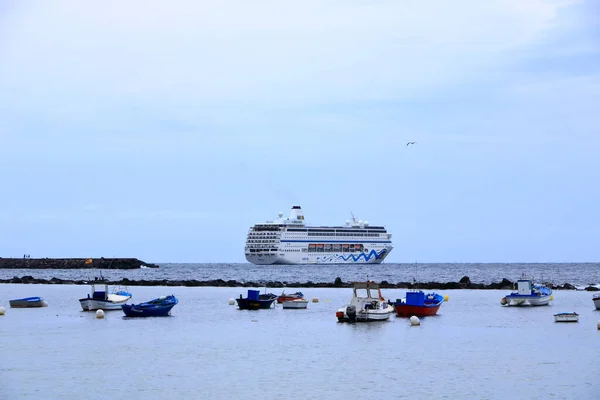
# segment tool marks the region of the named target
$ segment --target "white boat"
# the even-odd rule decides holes
[[[596,310],[600,310],[600,293],[596,294],[592,297],[594,304]]]
[[[577,313],[573,312],[563,312],[565,313],[560,313],[554,314],[555,323],[556,322],[578,322],[578,318],[579,316]]]
[[[306,309],[308,304],[308,300],[302,299],[293,299],[295,300],[291,300],[283,301],[282,304],[283,309]]]
[[[348,305],[337,310],[336,315],[339,322],[362,322],[383,321],[388,320],[390,316],[394,313],[394,307],[388,304],[383,297],[378,284],[371,282],[355,282],[353,286],[353,296]]]
[[[348,220],[344,226],[311,226],[305,225],[303,212],[300,206],[293,206],[289,215],[286,219],[280,211],[276,220],[254,225],[249,229],[245,247],[245,257],[248,262],[259,265],[278,264],[324,264],[365,263],[378,264],[382,262],[392,250],[391,234],[382,226],[371,226],[368,221],[357,220],[353,217],[352,222]]]
[[[533,283],[533,281],[524,276],[516,282],[516,290],[501,299],[501,304],[508,306],[539,306],[548,305],[553,298],[551,289],[543,285]]]
[[[92,311],[101,309],[105,311],[112,310],[121,310],[123,305],[127,303],[128,300],[132,298],[132,295],[127,290],[117,287],[113,287],[110,292],[108,284],[103,284],[91,283],[91,296],[90,294],[85,298],[80,299],[79,301],[83,311]],[[100,286],[104,286],[104,290],[96,290],[96,285]]]

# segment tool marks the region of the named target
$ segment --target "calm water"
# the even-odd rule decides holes
[[[538,280],[558,284],[570,283],[578,286],[595,285],[600,284],[600,263],[536,264],[415,264],[341,265],[317,266],[313,265],[289,266],[257,266],[250,264],[161,264],[159,269],[119,270],[102,270],[103,275],[112,280],[118,280],[125,277],[131,279],[166,280],[186,280],[190,279],[203,280],[217,279],[260,282],[271,281],[294,282],[333,282],[337,276],[344,281],[363,281],[367,279],[378,281],[386,280],[391,283],[404,282],[411,282],[415,279],[422,282],[435,281],[441,282],[458,281],[466,275],[475,283],[488,283],[501,281],[504,277],[514,282],[524,272]],[[18,270],[0,269],[0,279],[7,279],[16,276],[30,275],[36,278],[87,279],[93,278],[98,271],[89,269],[69,270]]]
[[[449,295],[449,302],[442,305],[438,316],[423,319],[421,327],[410,327],[407,320],[393,317],[388,322],[352,325],[336,323],[335,311],[350,299],[351,289],[301,289],[308,298],[318,297],[319,303],[309,303],[308,310],[284,310],[279,307],[270,310],[240,311],[226,301],[247,291],[243,288],[132,287],[135,303],[166,294],[175,294],[180,300],[169,318],[125,319],[121,311],[107,312],[105,320],[97,320],[94,313],[83,313],[77,300],[87,294],[88,286],[60,285],[18,285],[0,284],[0,305],[7,308],[5,316],[0,317],[0,399],[268,399],[287,398],[310,399],[467,399],[596,399],[600,388],[596,361],[600,335],[596,327],[600,313],[593,309],[592,294],[584,291],[555,291],[552,306],[526,309],[500,307],[499,302],[505,291],[454,290],[441,293]],[[50,307],[38,309],[8,309],[8,299],[41,294],[48,302]],[[578,311],[581,322],[574,324],[553,323],[553,312]],[[388,298],[401,297],[405,290],[388,290],[383,293]]]

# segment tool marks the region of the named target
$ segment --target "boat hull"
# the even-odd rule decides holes
[[[9,304],[11,308],[32,308],[47,307],[48,305],[42,298],[38,297],[31,297],[29,298],[25,298],[19,299],[9,300]]]
[[[416,317],[432,316],[436,315],[442,303],[430,306],[424,306],[408,305],[404,304],[400,305],[394,305],[395,314],[399,317],[405,317],[418,316]]]
[[[555,322],[578,322],[578,314],[576,313],[560,313],[554,315]]]
[[[275,299],[265,300],[260,300],[262,299],[255,300],[244,298],[240,299],[236,299],[236,301],[240,310],[250,310],[267,309],[271,308],[273,303],[274,303]]]
[[[118,301],[104,300],[98,299],[87,298],[79,300],[83,311],[93,311],[101,309],[105,311],[116,310],[121,310],[123,304],[124,306],[129,299],[128,298],[124,300]]]
[[[600,310],[600,296],[598,297],[594,297],[593,299],[594,305],[596,310]]]
[[[504,297],[507,306],[542,306],[549,305],[551,299],[551,295],[543,296],[537,296],[517,295],[509,296]]]
[[[306,309],[308,304],[308,300],[299,299],[295,299],[297,300],[292,300],[284,301],[282,304],[283,309]]]
[[[251,263],[257,265],[298,265],[315,264],[319,265],[334,264],[378,264],[382,263],[393,248],[390,244],[386,246],[378,248],[374,248],[368,253],[335,253],[331,254],[323,253],[315,253],[311,254],[305,253],[282,253],[278,252],[258,254],[250,253],[245,254],[246,260]]]
[[[143,307],[135,305],[129,305],[125,304],[121,306],[124,313],[126,317],[162,317],[169,316],[171,310],[176,304],[165,306]]]

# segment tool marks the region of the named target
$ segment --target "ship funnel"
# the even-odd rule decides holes
[[[293,206],[290,213],[290,218],[288,218],[292,221],[297,221],[303,223],[304,221],[304,216],[302,210],[300,206]]]

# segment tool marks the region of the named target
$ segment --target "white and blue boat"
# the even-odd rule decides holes
[[[119,310],[124,303],[125,305],[127,301],[132,298],[132,294],[126,289],[118,287],[113,287],[111,292],[109,290],[109,286],[105,283],[97,283],[101,286],[104,286],[104,290],[96,290],[96,283],[91,283],[91,296],[89,293],[86,298],[78,299],[83,310],[84,311],[93,311],[101,309],[105,311],[112,310]]]
[[[501,304],[507,306],[539,306],[548,305],[553,299],[552,290],[544,285],[534,283],[532,279],[528,279],[524,276],[516,282],[516,290],[501,299]]]
[[[169,296],[164,296],[139,304],[125,304],[121,306],[123,311],[127,317],[152,317],[169,316],[172,308],[178,303],[178,299],[173,295],[167,295]]]
[[[48,306],[44,299],[40,297],[28,297],[25,298],[9,300],[10,307],[15,308],[25,308],[44,307]]]

